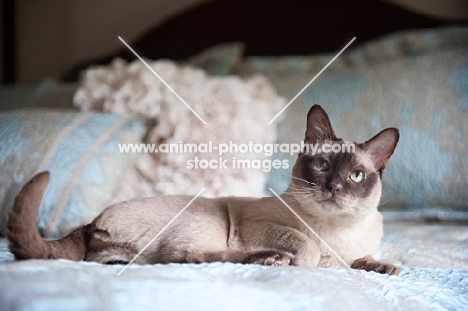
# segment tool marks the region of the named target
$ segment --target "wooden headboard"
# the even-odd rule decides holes
[[[245,55],[301,55],[336,51],[343,47],[352,37],[357,36],[355,45],[395,31],[419,28],[432,28],[454,23],[416,14],[389,3],[373,0],[343,0],[321,1],[298,0],[219,0],[206,3],[175,16],[161,25],[151,29],[138,39],[131,42],[131,46],[142,56],[150,59],[167,58],[178,60],[186,58],[216,44],[228,42],[244,42],[246,47]],[[130,61],[136,57],[124,47],[119,52],[102,58],[80,64],[72,69],[62,78],[66,81],[76,81],[80,70],[91,64],[106,64],[117,56]]]

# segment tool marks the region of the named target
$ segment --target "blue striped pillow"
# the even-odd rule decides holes
[[[40,205],[37,221],[42,234],[47,237],[56,237],[75,227],[87,222],[98,214],[110,203],[118,188],[125,180],[125,174],[134,160],[135,154],[120,153],[118,143],[139,143],[144,132],[144,125],[141,121],[112,114],[93,113],[62,112],[47,110],[19,110],[6,113],[0,115],[0,134],[1,140],[0,161],[0,234],[4,234],[8,211],[12,207],[13,201],[23,185],[37,172],[47,170],[51,172],[51,180]]]

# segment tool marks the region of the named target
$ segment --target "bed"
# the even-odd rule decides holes
[[[467,230],[459,225],[425,224],[393,220],[385,225],[385,234],[379,255],[401,262],[402,268],[399,276],[388,276],[370,272],[360,272],[359,277],[343,269],[311,269],[299,267],[272,267],[219,263],[192,265],[177,264],[144,266],[133,265],[117,276],[123,266],[109,266],[86,262],[78,263],[66,260],[50,261],[39,260],[15,262],[7,249],[7,243],[3,238],[0,245],[0,275],[3,281],[0,293],[2,309],[17,310],[135,310],[147,309],[164,310],[237,310],[241,308],[247,310],[369,310],[464,310],[468,302]]]
[[[168,54],[173,60],[153,60],[149,51],[147,62],[212,125],[210,133],[202,132],[199,120],[166,89],[141,62],[119,54],[110,56],[80,74],[78,81],[75,68],[67,75],[68,83],[47,79],[36,85],[7,87],[0,90],[0,130],[2,146],[0,153],[0,276],[0,310],[125,310],[129,309],[182,310],[266,310],[465,310],[468,305],[468,148],[466,141],[468,134],[468,28],[464,25],[449,25],[426,19],[416,21],[409,16],[404,30],[394,28],[384,33],[369,33],[365,40],[343,53],[285,112],[271,127],[264,126],[335,54],[344,37],[309,53],[260,51],[250,42],[205,42],[207,46],[194,46],[189,55]],[[338,135],[357,142],[386,127],[397,126],[401,133],[400,143],[384,174],[384,193],[379,208],[384,216],[384,236],[376,257],[400,265],[401,273],[394,277],[361,270],[357,276],[345,269],[314,269],[299,267],[271,267],[225,263],[130,266],[118,277],[123,266],[61,260],[48,261],[42,260],[14,261],[4,234],[7,212],[20,188],[36,171],[48,169],[52,174],[52,180],[42,201],[37,221],[41,234],[47,238],[56,238],[91,220],[105,207],[117,201],[156,194],[196,194],[201,187],[208,187],[206,195],[270,196],[269,187],[281,193],[290,179],[290,170],[188,171],[184,164],[189,157],[119,152],[118,144],[145,142],[157,144],[183,141],[202,142],[209,140],[219,143],[228,140],[285,143],[302,140],[304,115],[312,104],[320,103],[329,114]],[[293,154],[275,153],[256,157],[294,162]],[[138,43],[144,52],[145,39]],[[176,18],[169,28],[178,26]],[[195,154],[211,158],[213,154]]]

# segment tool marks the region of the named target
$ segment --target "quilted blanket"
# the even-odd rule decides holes
[[[380,275],[373,272],[361,272],[356,276],[346,269],[313,269],[301,267],[271,267],[222,263],[203,264],[133,265],[117,276],[123,266],[110,266],[87,262],[74,262],[66,260],[41,260],[13,261],[13,255],[8,252],[6,239],[0,240],[0,310],[237,310],[427,310],[466,310],[468,303],[468,231],[466,226],[454,225],[433,225],[394,221],[386,224],[385,234],[378,257],[389,260],[401,265],[401,273],[397,276]]]

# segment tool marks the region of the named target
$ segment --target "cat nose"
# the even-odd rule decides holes
[[[328,190],[331,192],[332,196],[333,196],[339,191],[342,189],[342,184],[338,182],[328,182],[327,185]]]

